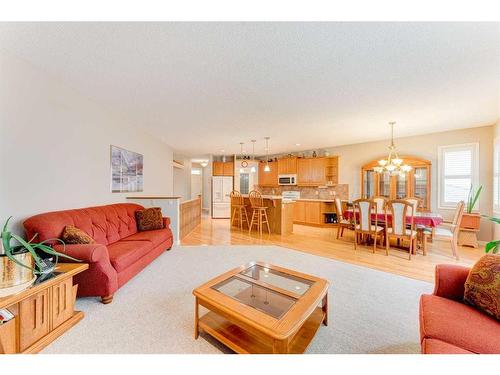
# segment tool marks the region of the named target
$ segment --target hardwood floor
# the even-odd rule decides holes
[[[249,235],[248,230],[230,229],[229,219],[213,219],[204,216],[200,225],[180,241],[182,245],[275,245],[362,266],[430,282],[434,282],[434,268],[436,264],[445,263],[470,266],[482,256],[485,250],[481,247],[477,249],[459,246],[458,250],[460,261],[455,260],[452,255],[450,244],[446,242],[438,241],[428,244],[427,256],[423,256],[420,250],[409,262],[406,251],[391,247],[390,256],[385,256],[385,250],[381,245],[375,254],[371,253],[372,246],[359,245],[358,250],[354,250],[354,242],[352,232],[346,229],[342,238],[336,241],[336,229],[312,227],[294,224],[294,234],[285,236],[264,234],[260,236],[255,232]]]

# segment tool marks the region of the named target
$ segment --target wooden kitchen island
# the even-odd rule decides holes
[[[295,202],[291,201],[283,200],[281,196],[277,195],[262,195],[264,206],[268,207],[267,212],[271,233],[283,235],[287,235],[293,233],[294,206]],[[252,209],[248,195],[242,194],[249,219],[251,222],[252,213]],[[235,220],[233,224],[234,228],[239,228],[238,220]],[[267,229],[264,223],[263,232],[267,233]],[[233,207],[231,207],[231,223],[232,221],[233,211]]]

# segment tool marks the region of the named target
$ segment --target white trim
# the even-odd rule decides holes
[[[496,174],[498,179],[497,184],[497,194],[500,196],[500,136],[494,138],[493,143],[493,200],[493,213],[498,214],[500,213],[500,198],[495,206],[495,176]],[[495,155],[498,151],[499,155]],[[494,167],[496,163],[496,168]]]
[[[437,167],[438,171],[438,209],[444,209],[442,210],[450,209],[450,210],[455,208],[455,203],[451,204],[447,204],[443,202],[443,193],[442,189],[443,175],[443,152],[449,149],[472,148],[473,155],[472,156],[472,185],[477,188],[479,181],[479,150],[479,142],[470,142],[472,143],[456,144],[442,146],[438,146],[438,163]],[[480,202],[477,203],[476,209],[473,211],[479,210]]]

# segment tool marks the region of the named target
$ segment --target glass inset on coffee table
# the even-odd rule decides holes
[[[268,264],[254,262],[226,273],[193,290],[196,299],[195,304],[195,339],[201,329],[238,353],[303,353],[321,324],[327,324],[328,308],[327,298],[328,284],[326,280]],[[199,318],[199,304],[208,309],[208,313]]]

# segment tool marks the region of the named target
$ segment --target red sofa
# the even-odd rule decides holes
[[[421,350],[423,354],[447,354],[500,353],[500,322],[488,315],[469,305],[463,303],[464,285],[469,272],[469,268],[455,265],[437,265],[435,273],[435,289],[433,295],[422,295],[420,301],[420,328]]]
[[[118,289],[166,250],[171,249],[173,242],[173,237],[169,226],[170,222],[169,218],[163,218],[164,228],[158,230],[138,232],[135,216],[135,212],[145,208],[136,204],[126,203],[45,213],[34,216],[24,221],[27,238],[31,238],[37,233],[36,241],[41,241],[53,238],[60,238],[65,225],[73,225],[83,230],[95,239],[96,244],[74,245],[66,245],[65,252],[69,255],[89,264],[88,270],[74,277],[74,282],[79,285],[78,290],[78,296],[100,296],[104,304],[112,301],[113,295]],[[62,252],[62,245],[54,244],[54,248]]]

